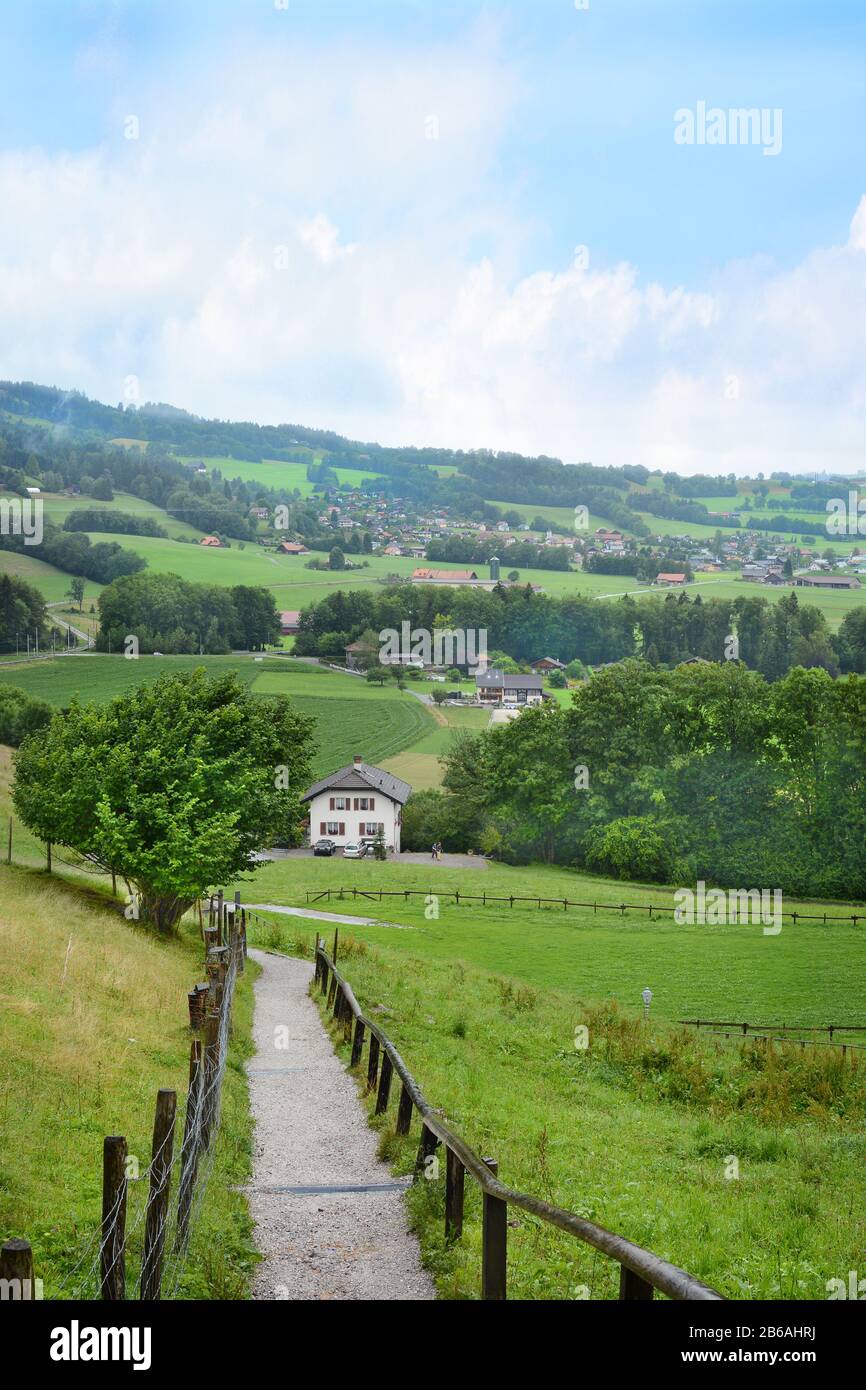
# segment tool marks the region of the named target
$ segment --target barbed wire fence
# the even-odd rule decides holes
[[[78,1257],[51,1295],[52,1300],[71,1299],[121,1301],[129,1297],[144,1300],[175,1297],[183,1277],[192,1240],[215,1163],[236,984],[247,955],[246,914],[236,894],[234,903],[226,902],[222,891],[208,899],[207,926],[202,925],[207,982],[195,985],[188,996],[191,1039],[188,1093],[179,1111],[176,1091],[163,1088],[157,1093],[150,1162],[141,1170],[123,1135],[106,1136],[103,1147],[102,1219],[86,1236]],[[33,1277],[33,1251],[26,1240],[8,1240],[0,1251],[0,1297],[32,1300],[40,1284]]]

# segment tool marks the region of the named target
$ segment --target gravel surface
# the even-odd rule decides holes
[[[432,1279],[422,1268],[417,1239],[407,1231],[404,1186],[376,1156],[377,1137],[369,1127],[353,1081],[334,1052],[315,1005],[306,992],[314,969],[308,962],[250,950],[263,970],[255,986],[254,1040],[258,1051],[247,1067],[256,1129],[253,1179],[247,1195],[256,1227],[254,1241],[263,1258],[253,1277],[255,1299],[325,1300],[429,1300],[435,1297]]]

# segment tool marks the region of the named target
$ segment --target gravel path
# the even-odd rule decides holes
[[[436,1297],[431,1278],[422,1268],[416,1238],[408,1232],[403,1194],[405,1187],[376,1156],[376,1136],[368,1125],[353,1081],[334,1052],[315,1005],[306,992],[314,969],[308,962],[250,950],[263,970],[255,986],[254,1040],[258,1051],[247,1067],[256,1129],[253,1179],[247,1195],[255,1224],[255,1244],[263,1257],[252,1280],[255,1299],[428,1300]]]

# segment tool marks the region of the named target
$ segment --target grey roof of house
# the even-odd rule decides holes
[[[477,687],[482,687],[499,689],[507,687],[513,689],[541,689],[543,683],[540,675],[511,675],[497,669],[491,669],[490,671],[476,674],[475,678]]]
[[[351,764],[340,769],[313,785],[302,797],[302,801],[307,801],[324,791],[370,790],[378,791],[402,805],[406,802],[412,791],[411,785],[375,766],[362,763],[359,765]]]

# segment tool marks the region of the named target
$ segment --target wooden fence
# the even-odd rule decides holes
[[[107,1136],[103,1143],[101,1220],[78,1261],[61,1282],[55,1297],[93,1298],[95,1288],[102,1300],[121,1301],[127,1298],[127,1252],[132,1232],[140,1228],[143,1243],[139,1274],[131,1296],[148,1301],[175,1294],[183,1272],[194,1221],[200,1209],[214,1157],[215,1141],[218,1131],[236,978],[243,973],[246,954],[246,914],[236,894],[234,904],[226,903],[221,892],[208,900],[207,923],[201,915],[207,982],[195,985],[187,997],[191,1033],[188,1094],[181,1127],[175,1090],[162,1089],[157,1093],[150,1164],[142,1174],[133,1173],[126,1136]],[[13,1238],[0,1249],[0,1278],[4,1279],[1,1297],[34,1298],[33,1255],[29,1242]],[[147,1197],[133,1221],[128,1220],[129,1183],[147,1184]],[[171,1202],[173,1183],[177,1200]]]
[[[420,1140],[414,1175],[419,1179],[440,1143],[446,1152],[445,1215],[445,1239],[459,1239],[462,1234],[466,1172],[479,1184],[483,1201],[481,1295],[484,1300],[506,1299],[508,1207],[518,1208],[588,1244],[620,1263],[619,1297],[623,1300],[650,1300],[656,1290],[675,1300],[719,1300],[723,1297],[691,1275],[628,1240],[566,1210],[500,1183],[496,1161],[479,1157],[428,1102],[396,1048],[379,1025],[362,1012],[349,983],[317,937],[314,978],[351,1046],[351,1068],[362,1065],[364,1044],[368,1042],[366,1084],[368,1093],[376,1090],[375,1114],[386,1114],[395,1072],[402,1083],[396,1119],[396,1134],[409,1135],[414,1110],[421,1118]]]
[[[836,1040],[834,1034],[866,1034],[866,1025],[854,1025],[832,1024],[818,1026],[778,1024],[761,1025],[744,1022],[687,1019],[678,1021],[681,1025],[707,1030],[710,1034],[741,1039],[745,1037],[764,1042],[780,1042],[792,1046],[798,1044],[803,1050],[807,1047],[835,1047],[840,1049],[844,1058],[849,1051],[866,1050],[866,1043]],[[797,1036],[806,1033],[828,1033],[828,1041]]]
[[[517,904],[529,904],[539,909],[546,907],[567,910],[571,908],[592,909],[594,913],[611,911],[624,916],[626,912],[646,913],[651,919],[655,913],[659,919],[664,913],[673,913],[675,907],[669,901],[639,904],[573,900],[532,895],[495,895],[484,892],[477,894],[431,887],[424,890],[409,890],[361,889],[354,886],[305,891],[305,901],[308,906],[320,901],[345,901],[348,897],[378,902],[391,898],[401,899],[408,903],[412,897],[453,899],[456,905],[478,903],[484,906],[507,904],[511,909]],[[851,923],[855,926],[866,921],[866,913],[835,916],[828,914],[810,914],[794,911],[781,911],[778,915],[795,923],[807,921]]]

